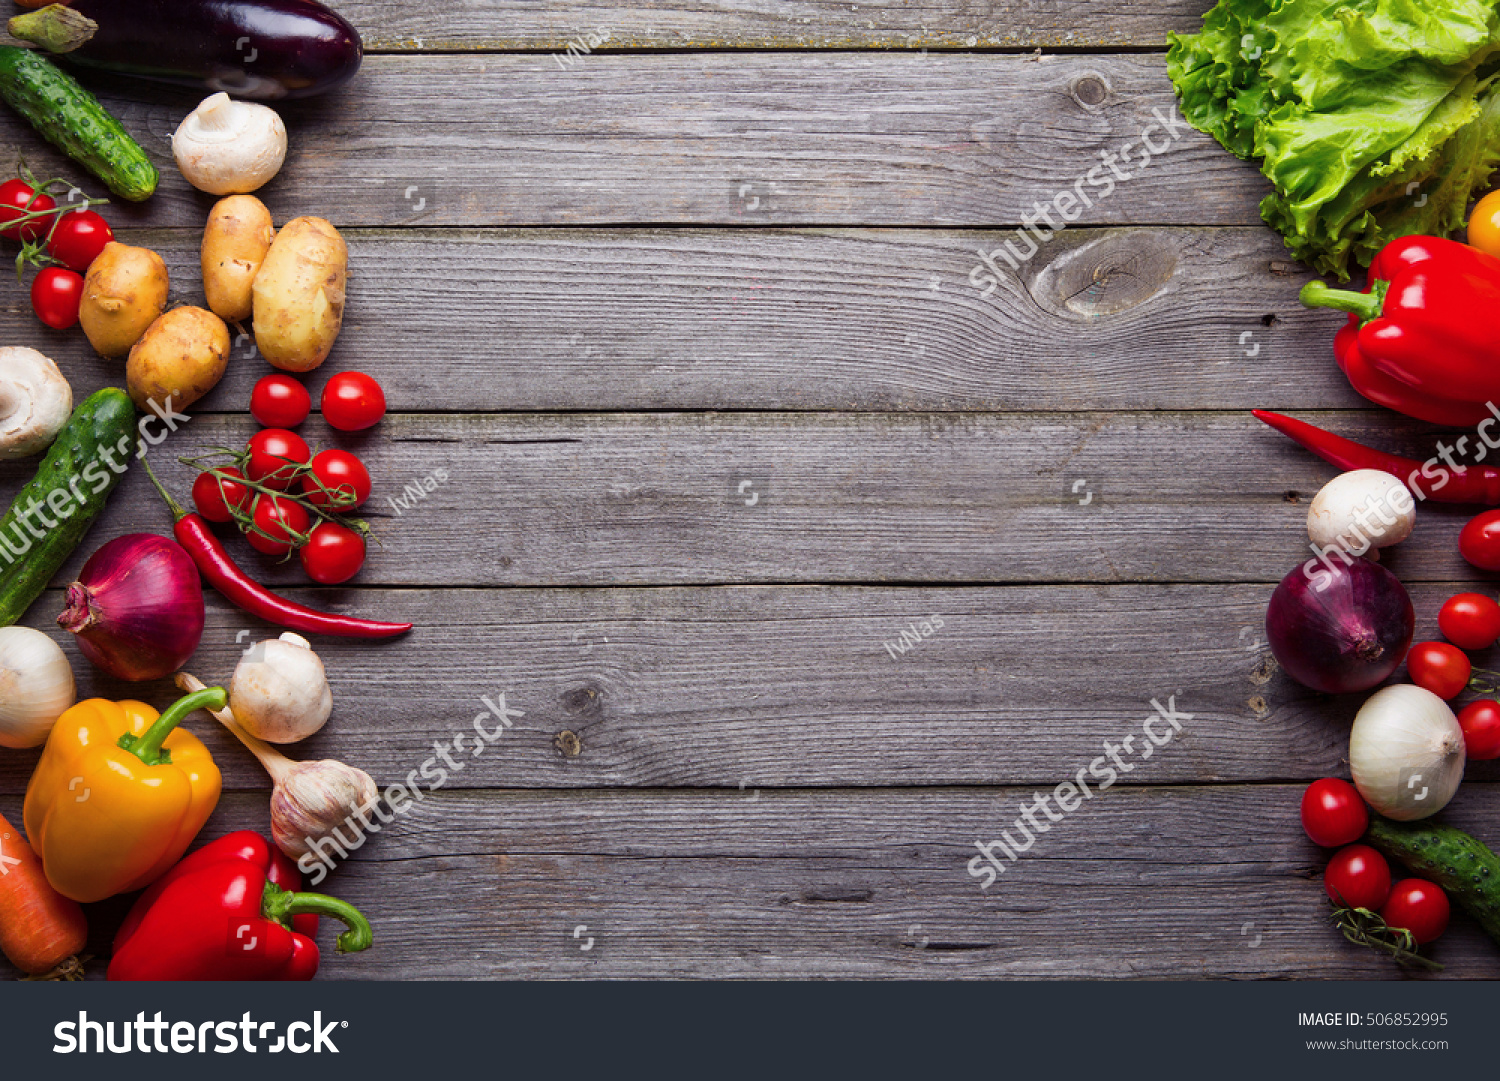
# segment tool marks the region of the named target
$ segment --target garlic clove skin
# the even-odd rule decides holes
[[[241,726],[252,735],[268,743],[285,744],[305,739],[323,727],[331,713],[332,699],[323,664],[306,639],[287,631],[278,638],[258,643],[247,652],[236,668],[230,685],[229,709]]]
[[[273,839],[281,851],[295,860],[310,852],[310,845],[327,837],[336,829],[341,829],[335,843],[343,836],[357,849],[362,844],[366,829],[358,815],[359,809],[372,807],[379,795],[378,788],[368,773],[334,760],[321,760],[295,764],[278,782],[272,793],[270,813]]]
[[[51,444],[70,416],[73,403],[70,385],[52,360],[38,351],[24,347],[0,347],[0,459],[15,459],[40,453]]]
[[[62,649],[48,635],[28,627],[12,626],[0,628],[0,746],[15,749],[34,748],[45,742],[57,718],[76,702],[76,689],[72,670]]]
[[[286,157],[287,137],[284,124],[274,109],[255,103],[234,100],[219,92],[203,100],[181,123],[171,139],[174,157],[183,176],[196,188],[217,195],[250,193],[264,186],[278,173]]]

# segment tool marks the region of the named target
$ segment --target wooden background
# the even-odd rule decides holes
[[[1370,407],[1342,382],[1328,345],[1339,316],[1300,310],[1295,294],[1307,276],[1257,218],[1263,178],[1192,130],[983,299],[968,274],[1039,199],[1050,199],[1174,102],[1164,68],[1165,33],[1193,29],[1209,0],[996,0],[986,3],[475,3],[440,7],[362,0],[338,5],[364,32],[369,54],[355,83],[329,98],[285,107],[293,147],[284,171],[262,194],[277,219],[323,214],[345,230],[353,251],[347,328],[324,370],[364,369],[384,382],[393,413],[371,434],[334,438],[315,416],[305,434],[367,455],[378,485],[368,513],[384,543],[353,588],[291,590],[312,604],[417,623],[407,639],[382,645],[320,640],[335,693],[334,720],[294,755],[343,758],[391,784],[416,767],[500,691],[524,716],[499,745],[356,854],[324,887],[360,905],[375,923],[375,949],[324,963],[323,978],[944,977],[1383,978],[1401,974],[1326,926],[1319,852],[1296,822],[1302,784],[1342,772],[1353,702],[1312,694],[1279,674],[1263,643],[1263,609],[1274,582],[1305,557],[1305,502],[1334,472],[1248,416],[1262,405],[1425,458],[1433,430]],[[170,164],[169,134],[198,96],[89,80],[162,165],[163,187],[147,206],[107,209],[123,239],[163,251],[179,301],[200,301],[196,238],[213,199],[190,190]],[[1192,717],[1180,738],[1050,832],[989,891],[965,871],[974,847],[1170,696]],[[1423,636],[1454,583],[1476,580],[1455,552],[1463,510],[1423,509],[1417,534],[1388,561],[1412,589]],[[0,342],[38,346],[61,362],[79,396],[123,376],[81,339],[41,328],[15,285],[0,287]],[[226,378],[156,461],[248,437],[247,391],[267,367],[241,347]],[[227,791],[204,836],[266,824],[266,779],[253,759],[201,714],[192,723],[223,767]],[[56,586],[109,536],[168,527],[166,512],[134,469]],[[227,680],[243,638],[275,632],[208,593],[209,627],[191,669],[209,682]],[[1457,978],[1500,977],[1500,952],[1462,917],[1433,952]],[[1500,770],[1479,764],[1444,818],[1500,837]],[[41,173],[77,174],[7,113],[0,139]],[[0,754],[0,810],[16,823],[35,753]],[[167,685],[130,688],[98,677],[67,642],[84,692],[167,702]],[[448,482],[401,514],[385,499],[439,469]],[[933,613],[944,627],[902,655],[883,645]],[[103,956],[124,904],[93,906],[94,950]],[[291,588],[301,578],[240,548],[248,567]],[[53,590],[25,620],[45,629],[62,605]],[[607,30],[603,49],[564,61],[558,51]],[[0,468],[8,494],[31,467]]]

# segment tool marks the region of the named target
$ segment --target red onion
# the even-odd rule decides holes
[[[75,635],[80,649],[90,661],[111,675],[134,682],[164,677],[182,667],[197,648],[204,628],[205,610],[198,570],[185,550],[173,540],[153,534],[127,534],[105,544],[88,559],[75,582],[67,589],[67,607],[56,622]]]
[[[1300,566],[1285,577],[1274,592],[1267,611],[1266,629],[1272,652],[1283,669],[1300,682],[1318,691],[1340,693],[1366,690],[1381,682],[1399,666],[1409,649],[1414,631],[1414,610],[1405,588],[1386,568],[1357,557],[1347,567],[1338,559],[1321,565],[1309,560],[1310,571]]]

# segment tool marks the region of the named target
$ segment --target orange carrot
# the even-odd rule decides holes
[[[87,923],[80,905],[56,892],[47,880],[40,861],[17,829],[0,815],[0,950],[16,967],[31,976],[51,975],[57,978],[78,978],[82,969],[75,956],[83,949],[87,938]]]

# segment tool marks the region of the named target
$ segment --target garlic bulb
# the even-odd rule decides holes
[[[229,707],[237,722],[253,736],[271,743],[284,744],[304,739],[321,729],[331,713],[332,699],[323,664],[305,638],[287,631],[277,639],[264,641],[251,648],[237,665],[230,687]]]
[[[367,814],[379,795],[375,781],[363,771],[334,760],[321,760],[295,764],[278,778],[271,800],[271,819],[273,839],[282,852],[295,859],[309,852],[312,843],[330,835],[335,828],[344,827],[341,835],[351,841],[362,832],[358,812],[363,807]]]
[[[217,93],[203,100],[181,123],[172,137],[172,151],[182,175],[196,188],[217,195],[254,192],[268,182],[279,172],[287,153],[286,127],[275,111],[261,104],[231,100],[226,93]]]
[[[1409,684],[1387,686],[1370,697],[1359,710],[1350,733],[1349,760],[1354,784],[1362,796],[1378,813],[1400,822],[1425,818],[1440,811],[1452,798],[1462,779],[1466,756],[1463,730],[1446,702],[1431,691]]]
[[[1344,473],[1327,483],[1312,500],[1307,515],[1307,526],[1310,540],[1320,548],[1334,546],[1355,555],[1363,555],[1372,548],[1379,549],[1399,543],[1409,536],[1415,524],[1415,502],[1410,492],[1399,478],[1380,470],[1360,469]]]
[[[74,677],[64,652],[47,634],[24,626],[0,627],[0,746],[16,749],[36,747],[45,742],[57,718],[77,701]]]

